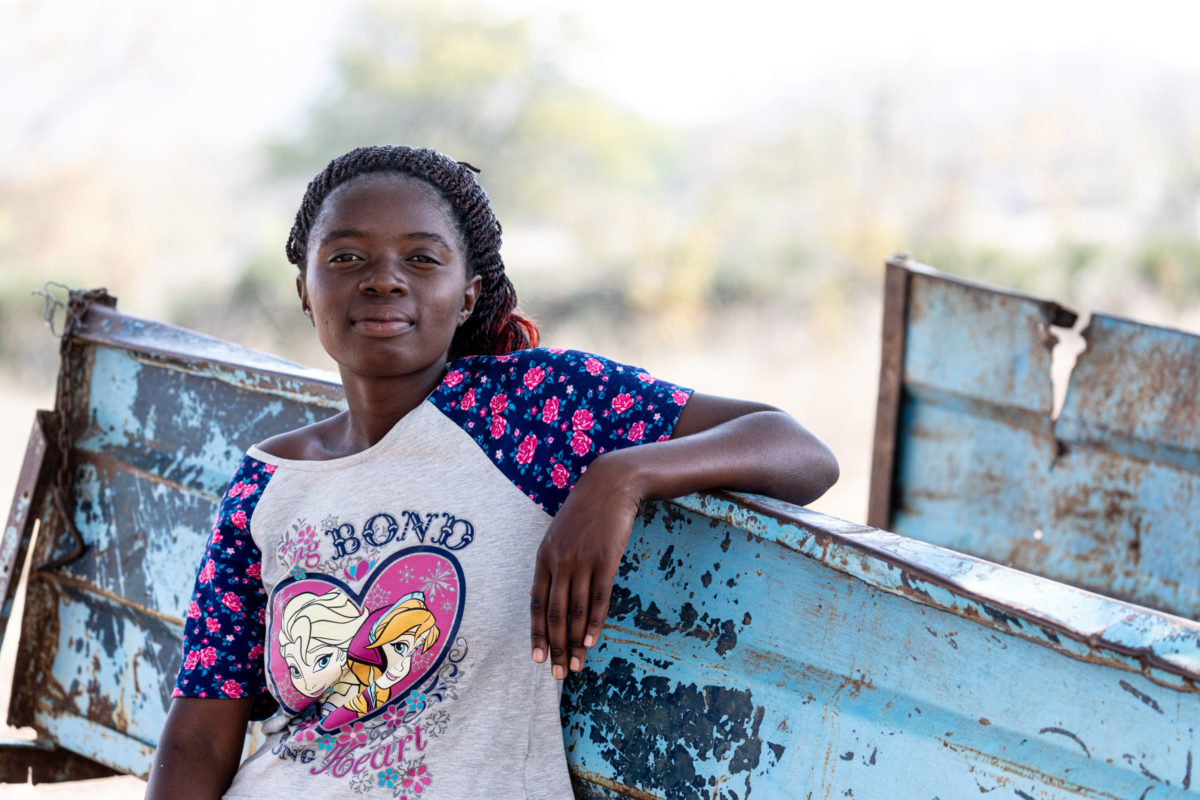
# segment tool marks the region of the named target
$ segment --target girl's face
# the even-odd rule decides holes
[[[377,173],[360,176],[338,187],[327,197],[309,236],[307,269],[296,279],[303,309],[313,321],[323,347],[340,366],[345,380],[348,374],[378,377],[414,376],[436,381],[441,375],[455,330],[470,316],[479,293],[480,277],[468,276],[465,246],[447,203],[433,187],[423,181],[396,173]]]
[[[380,646],[379,650],[383,655],[385,663],[383,674],[375,681],[376,685],[381,688],[388,688],[399,682],[410,672],[412,656],[415,650],[421,645],[429,632],[416,637],[416,628],[403,634],[397,638]]]
[[[298,642],[292,641],[284,644],[281,651],[287,664],[294,687],[304,695],[311,698],[319,698],[338,681],[346,664],[346,651],[333,645],[327,645],[314,641],[307,652],[301,652]]]

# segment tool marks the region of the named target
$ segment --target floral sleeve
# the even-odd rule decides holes
[[[250,533],[250,521],[256,506],[274,470],[273,466],[245,457],[222,498],[199,569],[193,592],[186,611],[182,663],[172,697],[223,698],[254,697],[262,702],[256,703],[255,717],[265,716],[273,702],[267,692],[262,661],[266,600],[262,582],[262,556]]]
[[[555,514],[590,461],[606,452],[669,438],[691,391],[656,378],[644,370],[579,351],[552,349],[533,349],[496,357],[475,357],[456,360],[431,400],[474,439],[512,483],[546,511]]]

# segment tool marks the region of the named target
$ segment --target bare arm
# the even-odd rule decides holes
[[[216,800],[222,796],[231,782],[240,762],[246,728],[253,704],[253,698],[225,699],[174,698],[171,704],[151,769],[146,796],[146,800]]]
[[[538,552],[531,598],[531,644],[536,662],[550,658],[557,678],[582,667],[586,650],[598,640],[608,609],[612,584],[640,503],[717,487],[760,493],[803,505],[816,499],[838,480],[838,465],[829,448],[786,413],[765,405],[695,393],[685,406],[670,440],[607,453],[594,460],[577,483],[549,527]]]

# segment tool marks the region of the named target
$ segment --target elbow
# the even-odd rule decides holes
[[[796,484],[797,491],[791,501],[801,505],[808,505],[821,497],[836,483],[840,476],[840,468],[836,457],[830,449],[818,440],[807,457],[801,474]]]

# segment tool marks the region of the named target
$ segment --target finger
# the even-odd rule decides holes
[[[577,672],[581,670],[586,657],[586,647],[585,642],[590,596],[590,589],[592,582],[589,577],[580,577],[571,582],[570,603],[568,616],[570,649],[569,650],[569,667],[572,672]]]
[[[590,600],[584,646],[590,648],[596,644],[602,632],[606,619],[610,603],[613,582],[615,575],[594,576],[590,588]]]
[[[546,610],[551,578],[548,570],[543,567],[540,553],[535,566],[534,583],[530,591],[531,647],[533,661],[537,663],[544,663],[547,657],[549,647],[546,626]]]
[[[567,632],[570,579],[561,570],[552,579],[545,615],[552,672],[556,679],[564,679],[566,672],[568,647]]]

